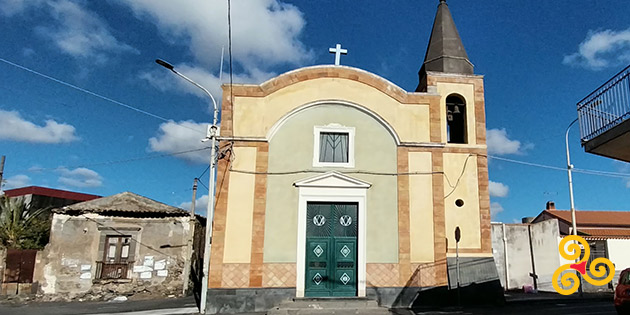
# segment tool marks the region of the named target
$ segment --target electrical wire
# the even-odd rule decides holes
[[[584,174],[610,177],[623,178],[630,178],[630,173],[613,172],[593,170],[587,169],[573,168],[572,171],[576,173],[580,173]],[[565,168],[534,163],[516,160],[505,158],[489,155],[486,156],[489,158],[499,160],[507,162],[519,164],[536,167],[566,172],[568,170]]]
[[[469,154],[466,158],[460,174],[454,186],[445,172],[401,172],[376,172],[359,170],[349,171],[337,171],[342,174],[357,174],[381,176],[399,176],[422,175],[430,175],[439,174],[443,175],[447,183],[452,189],[444,198],[449,197],[457,188],[465,172],[470,157],[477,156],[476,154]],[[327,173],[327,170],[302,170],[279,172],[261,172],[241,170],[237,170],[233,169],[233,161],[235,160],[236,156],[232,149],[233,144],[229,144],[223,148],[233,152],[230,156],[229,167],[230,172],[253,175],[260,175],[279,176],[301,174],[309,173],[320,174]]]
[[[164,256],[168,257],[173,258],[177,261],[182,261],[186,262],[186,260],[181,258],[180,257],[171,255],[163,252],[149,245],[143,243],[133,236],[128,233],[125,233],[116,229],[115,227],[112,227],[104,224],[85,215],[85,214],[81,213],[80,215],[86,219],[95,223],[100,226],[105,227],[117,233],[122,236],[128,237],[130,238],[138,244],[148,249],[156,252]]]
[[[99,162],[87,164],[81,164],[77,165],[65,166],[67,168],[86,168],[90,167],[107,165],[122,164],[126,163],[159,158],[174,156],[206,150],[210,149],[210,147],[203,147],[205,148],[194,149],[176,152],[152,155],[145,156],[118,160]],[[37,168],[35,169],[17,170],[13,172],[17,173],[29,171],[33,172],[48,171],[54,171],[60,169],[57,167],[55,168]]]
[[[202,183],[204,182],[198,181],[198,185],[199,184],[205,188],[205,189],[209,191],[209,188],[204,184]]]
[[[465,172],[469,158],[473,156],[477,156],[474,154],[469,154],[466,158],[463,165],[462,170],[454,186],[449,182],[448,177],[444,172],[444,176],[449,183],[448,184],[452,189],[449,193],[444,196],[444,199],[448,198],[448,197],[454,193],[458,186]]]
[[[536,167],[549,169],[562,171],[566,171],[566,168],[557,167],[535,163],[528,162],[515,160],[506,158],[499,157],[491,155],[487,155],[487,157],[493,159],[508,162],[519,164]]]
[[[154,118],[161,120],[165,122],[170,122],[174,120],[168,119],[163,117],[138,108],[99,94],[64,81],[42,73],[37,71],[15,63],[2,58],[0,58],[0,61],[15,67],[39,76],[52,81],[90,95],[115,104],[120,106]],[[206,132],[197,129],[178,124],[177,126],[198,132],[204,134]]]
[[[205,175],[205,173],[209,170],[210,166],[210,163],[201,174],[202,175],[200,175],[196,178],[199,179],[204,175]]]

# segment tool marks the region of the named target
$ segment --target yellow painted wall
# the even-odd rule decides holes
[[[398,102],[375,88],[353,80],[334,78],[320,78],[297,83],[277,91],[263,98],[255,97],[236,97],[233,110],[234,120],[234,136],[245,137],[266,137],[271,127],[286,114],[303,105],[322,100],[340,99],[367,107],[388,122],[396,131],[401,141],[406,142],[429,142],[429,103],[406,105]]]
[[[394,139],[381,124],[368,115],[352,107],[330,104],[320,105],[303,110],[290,118],[269,142],[269,172],[279,172],[313,170],[321,171],[338,170],[344,172],[354,170],[346,168],[313,167],[313,136],[314,126],[323,126],[333,123],[349,127],[355,127],[355,170],[368,170],[373,172],[392,173],[397,172],[397,149]],[[298,174],[267,177],[267,202],[265,222],[264,263],[295,263],[297,256],[298,190],[292,183],[312,176],[317,173]],[[395,176],[383,176],[363,174],[347,174],[349,176],[364,180],[372,184],[367,193],[367,218],[358,218],[366,221],[366,253],[367,263],[397,263],[398,256],[397,180]]]
[[[446,122],[446,97],[451,94],[458,94],[464,97],[466,105],[467,144],[476,144],[475,115],[475,109],[474,86],[473,84],[454,83],[443,83],[437,82],[437,90],[441,97],[440,103],[442,111],[440,111],[441,121]],[[446,123],[442,124],[441,136],[442,142],[447,143],[447,132]]]
[[[460,227],[462,235],[460,243],[460,248],[481,248],[479,202],[477,160],[476,156],[467,154],[443,153],[444,171],[448,181],[445,177],[444,196],[451,195],[445,198],[445,225],[449,248],[455,248],[454,232],[456,227]],[[465,204],[461,207],[457,207],[455,203],[457,199],[463,200]],[[455,191],[447,182],[456,187]]]
[[[224,255],[223,263],[249,263],[251,254],[252,230],[255,181],[255,175],[236,173],[232,172],[230,175],[226,225]],[[233,168],[238,170],[255,171],[257,149],[253,147],[234,147],[234,153],[235,159],[233,163]]]
[[[410,173],[416,172],[427,173],[426,175],[409,175],[410,232],[411,260],[412,263],[429,262],[434,262],[434,239],[433,218],[432,169],[432,157],[430,152],[410,152],[408,155]]]

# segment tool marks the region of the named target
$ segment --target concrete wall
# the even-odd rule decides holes
[[[557,220],[553,219],[533,224],[492,224],[492,237],[493,253],[502,286],[508,289],[520,289],[525,285],[534,285],[533,279],[529,274],[535,271],[538,278],[538,289],[544,291],[554,291],[551,283],[553,272],[562,264],[558,250],[559,234]],[[507,284],[506,281],[506,257],[507,259]],[[533,249],[534,265],[532,261],[532,251]],[[531,230],[531,247],[530,244],[530,228]],[[505,232],[505,244],[504,241],[504,230]]]
[[[558,221],[554,219],[530,225],[531,229],[531,241],[534,253],[535,270],[538,277],[538,290],[545,291],[554,291],[552,284],[552,276],[555,271],[561,264],[561,258],[559,254],[558,248],[560,237],[558,225]]]
[[[626,239],[608,239],[607,242],[608,257],[615,266],[616,274],[613,280],[613,285],[617,284],[619,279],[619,275],[621,271],[627,268],[630,268],[630,240]]]
[[[41,293],[63,295],[68,298],[87,293],[94,297],[107,291],[113,291],[122,294],[131,294],[142,291],[146,293],[181,294],[183,286],[182,272],[184,264],[189,262],[187,244],[191,225],[189,217],[171,218],[130,218],[106,217],[93,214],[74,216],[54,214],[49,242],[42,255],[37,255],[35,280],[40,282]],[[122,235],[132,235],[131,250],[135,269],[128,272],[128,280],[106,281],[95,279],[96,275],[97,261],[103,260],[104,235]]]

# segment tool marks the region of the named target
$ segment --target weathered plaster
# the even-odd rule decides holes
[[[139,290],[166,292],[173,294],[181,294],[183,284],[182,273],[184,262],[189,261],[186,246],[190,230],[190,217],[152,218],[132,218],[108,217],[92,214],[73,216],[62,214],[54,214],[51,230],[50,242],[42,253],[36,268],[36,280],[41,282],[40,291],[45,294],[56,294],[66,298],[88,293],[94,295],[104,292],[104,287],[121,293],[130,294]],[[126,284],[119,281],[95,282],[96,272],[96,261],[102,260],[103,252],[98,248],[103,235],[132,235],[135,242],[135,249],[133,253],[134,266],[142,266],[146,256],[152,256],[154,262],[164,260],[168,276],[158,276],[156,266],[151,266],[151,277],[147,279],[140,279],[140,274],[129,269],[129,279]],[[82,271],[82,266],[90,267]],[[82,274],[87,277],[82,279]]]

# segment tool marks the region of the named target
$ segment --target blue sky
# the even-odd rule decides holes
[[[158,156],[202,148],[205,126],[210,120],[209,101],[201,92],[154,63],[160,57],[174,64],[178,70],[207,87],[219,101],[221,97],[220,82],[227,80],[227,57],[222,77],[219,73],[221,48],[227,45],[227,0],[194,1],[116,0],[101,1],[39,0],[0,0],[0,60],[0,154],[7,155],[4,190],[31,184],[105,195],[131,191],[169,204],[186,206],[191,197],[192,180],[204,171],[209,155],[208,150],[173,156]],[[485,75],[487,128],[490,154],[502,158],[565,168],[564,130],[577,115],[574,104],[630,63],[630,3],[626,1],[450,1],[449,5],[476,74]],[[340,62],[373,72],[412,92],[416,88],[438,1],[320,1],[232,0],[232,22],[234,83],[259,83],[278,74],[303,66],[334,63],[327,49],[339,43],[350,51]],[[523,165],[491,158],[490,173],[494,220],[508,222],[539,213],[547,200],[555,200],[558,208],[569,208],[567,180],[565,171]],[[630,178],[574,174],[577,209],[630,210]],[[574,167],[630,174],[629,164],[584,153],[579,144],[579,128],[572,128],[570,143]],[[106,100],[43,77],[18,65],[110,99]],[[199,207],[208,200],[201,185]],[[125,105],[144,110],[153,116],[130,110]],[[207,185],[207,173],[201,181]]]

